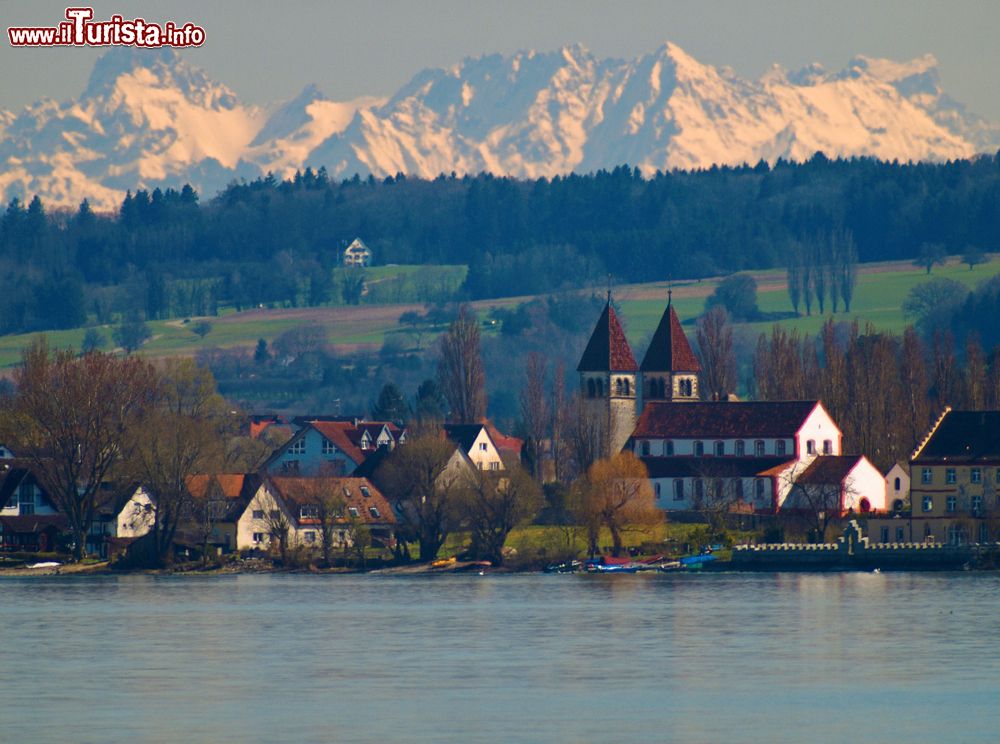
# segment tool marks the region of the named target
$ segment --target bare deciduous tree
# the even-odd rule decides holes
[[[541,465],[542,443],[547,434],[550,421],[547,397],[545,393],[546,364],[545,359],[541,354],[534,352],[529,355],[525,372],[526,379],[520,395],[520,411],[526,437],[525,445],[527,458],[533,478],[541,478]]]
[[[710,400],[722,400],[736,388],[736,364],[733,346],[733,333],[726,310],[720,305],[716,305],[703,315],[698,324],[696,333],[697,343],[702,368],[703,388]]]
[[[475,313],[469,305],[462,305],[458,316],[441,339],[438,375],[442,389],[450,405],[452,420],[459,423],[475,423],[482,420],[486,413],[485,372],[481,355],[479,326]]]
[[[535,516],[541,505],[541,494],[537,483],[514,461],[508,461],[506,471],[474,471],[470,473],[466,487],[462,491],[459,507],[465,526],[470,530],[472,538],[471,550],[477,558],[491,561],[495,566],[503,562],[503,548],[510,533],[514,528]]]
[[[94,351],[78,357],[70,350],[51,350],[43,336],[24,350],[21,364],[14,373],[15,393],[5,400],[2,421],[3,436],[21,456],[30,462],[41,484],[60,511],[66,515],[74,542],[73,555],[78,561],[84,555],[87,536],[98,508],[107,500],[120,495],[103,489],[103,484],[112,481],[117,469],[131,457],[138,442],[139,425],[155,397],[156,375],[150,364],[136,357],[119,357]]]

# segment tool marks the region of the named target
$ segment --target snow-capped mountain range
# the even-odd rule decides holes
[[[467,59],[448,69],[425,69],[389,99],[371,97],[345,102],[329,101],[311,84],[289,102],[268,108],[245,105],[230,90],[170,51],[114,49],[100,58],[81,97],[64,103],[45,98],[17,113],[0,110],[0,191],[6,199],[40,195],[48,205],[75,206],[86,197],[96,209],[116,209],[127,190],[191,184],[208,197],[234,178],[252,178],[270,171],[282,178],[301,168],[325,166],[331,176],[407,174],[428,177],[486,171],[519,177],[539,177],[632,164],[647,172],[788,159],[805,160],[819,150],[831,157],[861,155],[904,161],[960,159],[1000,147],[1000,125],[974,115],[942,92],[935,58],[931,54],[905,63],[857,56],[844,70],[831,73],[816,64],[794,73],[775,66],[758,80],[742,79],[730,70],[701,63],[671,43],[633,60],[600,59],[578,45],[547,53],[527,52]]]

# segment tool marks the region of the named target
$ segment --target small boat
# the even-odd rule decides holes
[[[663,572],[673,572],[681,569],[682,565],[680,561],[666,561],[659,564],[656,567],[657,570]]]
[[[46,562],[40,562],[26,565],[26,568],[32,569],[51,568],[56,568],[61,566],[60,562],[48,561]]]
[[[641,569],[641,565],[633,562],[629,559],[616,558],[609,556],[605,556],[600,559],[590,559],[584,563],[584,570],[588,573],[634,573]]]
[[[457,561],[457,557],[453,556],[449,558],[436,560],[431,562],[429,567],[433,569],[445,568],[455,565]]]
[[[547,573],[572,573],[578,571],[582,565],[580,561],[576,560],[571,560],[561,563],[548,565],[542,570]]]

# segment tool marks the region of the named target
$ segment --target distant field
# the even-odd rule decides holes
[[[343,351],[380,348],[388,334],[408,334],[397,322],[403,311],[424,309],[421,304],[383,304],[371,305],[278,309],[255,309],[208,319],[214,328],[202,341],[180,320],[150,322],[154,337],[142,348],[142,354],[153,357],[194,354],[203,347],[253,347],[261,337],[270,342],[285,331],[305,322],[325,326],[330,342]],[[971,288],[1000,271],[1000,257],[971,270],[954,258],[944,267],[935,267],[931,276],[908,262],[861,265],[851,314],[837,313],[836,319],[870,321],[882,330],[900,332],[907,324],[900,307],[909,289],[933,277],[945,276],[962,282]],[[622,307],[627,333],[634,346],[641,347],[655,328],[666,302],[667,286],[664,282],[619,286],[614,292]],[[790,312],[784,269],[753,273],[758,283],[758,304],[763,312]],[[674,283],[673,302],[682,321],[694,320],[703,310],[705,298],[715,289],[719,280]],[[19,361],[21,350],[35,334],[0,336],[0,368],[10,368]],[[46,333],[52,346],[79,348],[86,329],[55,331]],[[781,320],[781,325],[814,334],[831,314],[824,315]],[[371,269],[370,279],[376,281],[405,274],[418,275],[424,267],[396,266]],[[492,307],[510,307],[532,298],[521,297],[478,301],[473,305],[484,317]],[[448,281],[462,281],[465,267],[441,267]],[[773,323],[745,324],[744,328],[765,333]],[[108,342],[105,348],[111,347],[111,326],[99,328]],[[432,339],[433,333],[425,333],[422,342],[425,347]]]

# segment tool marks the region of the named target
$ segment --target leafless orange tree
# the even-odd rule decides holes
[[[579,489],[581,497],[578,502],[578,520],[581,524],[588,525],[589,551],[593,556],[597,551],[597,530],[593,528],[598,525],[608,529],[612,540],[612,556],[620,556],[623,546],[623,535],[630,531],[647,531],[663,522],[666,516],[657,508],[646,468],[641,461],[629,452],[622,452],[609,458],[598,460],[591,465]]]
[[[442,390],[450,406],[450,419],[459,423],[474,423],[484,419],[486,412],[485,372],[481,354],[480,333],[475,311],[469,305],[462,305],[458,316],[441,339],[438,375]]]

